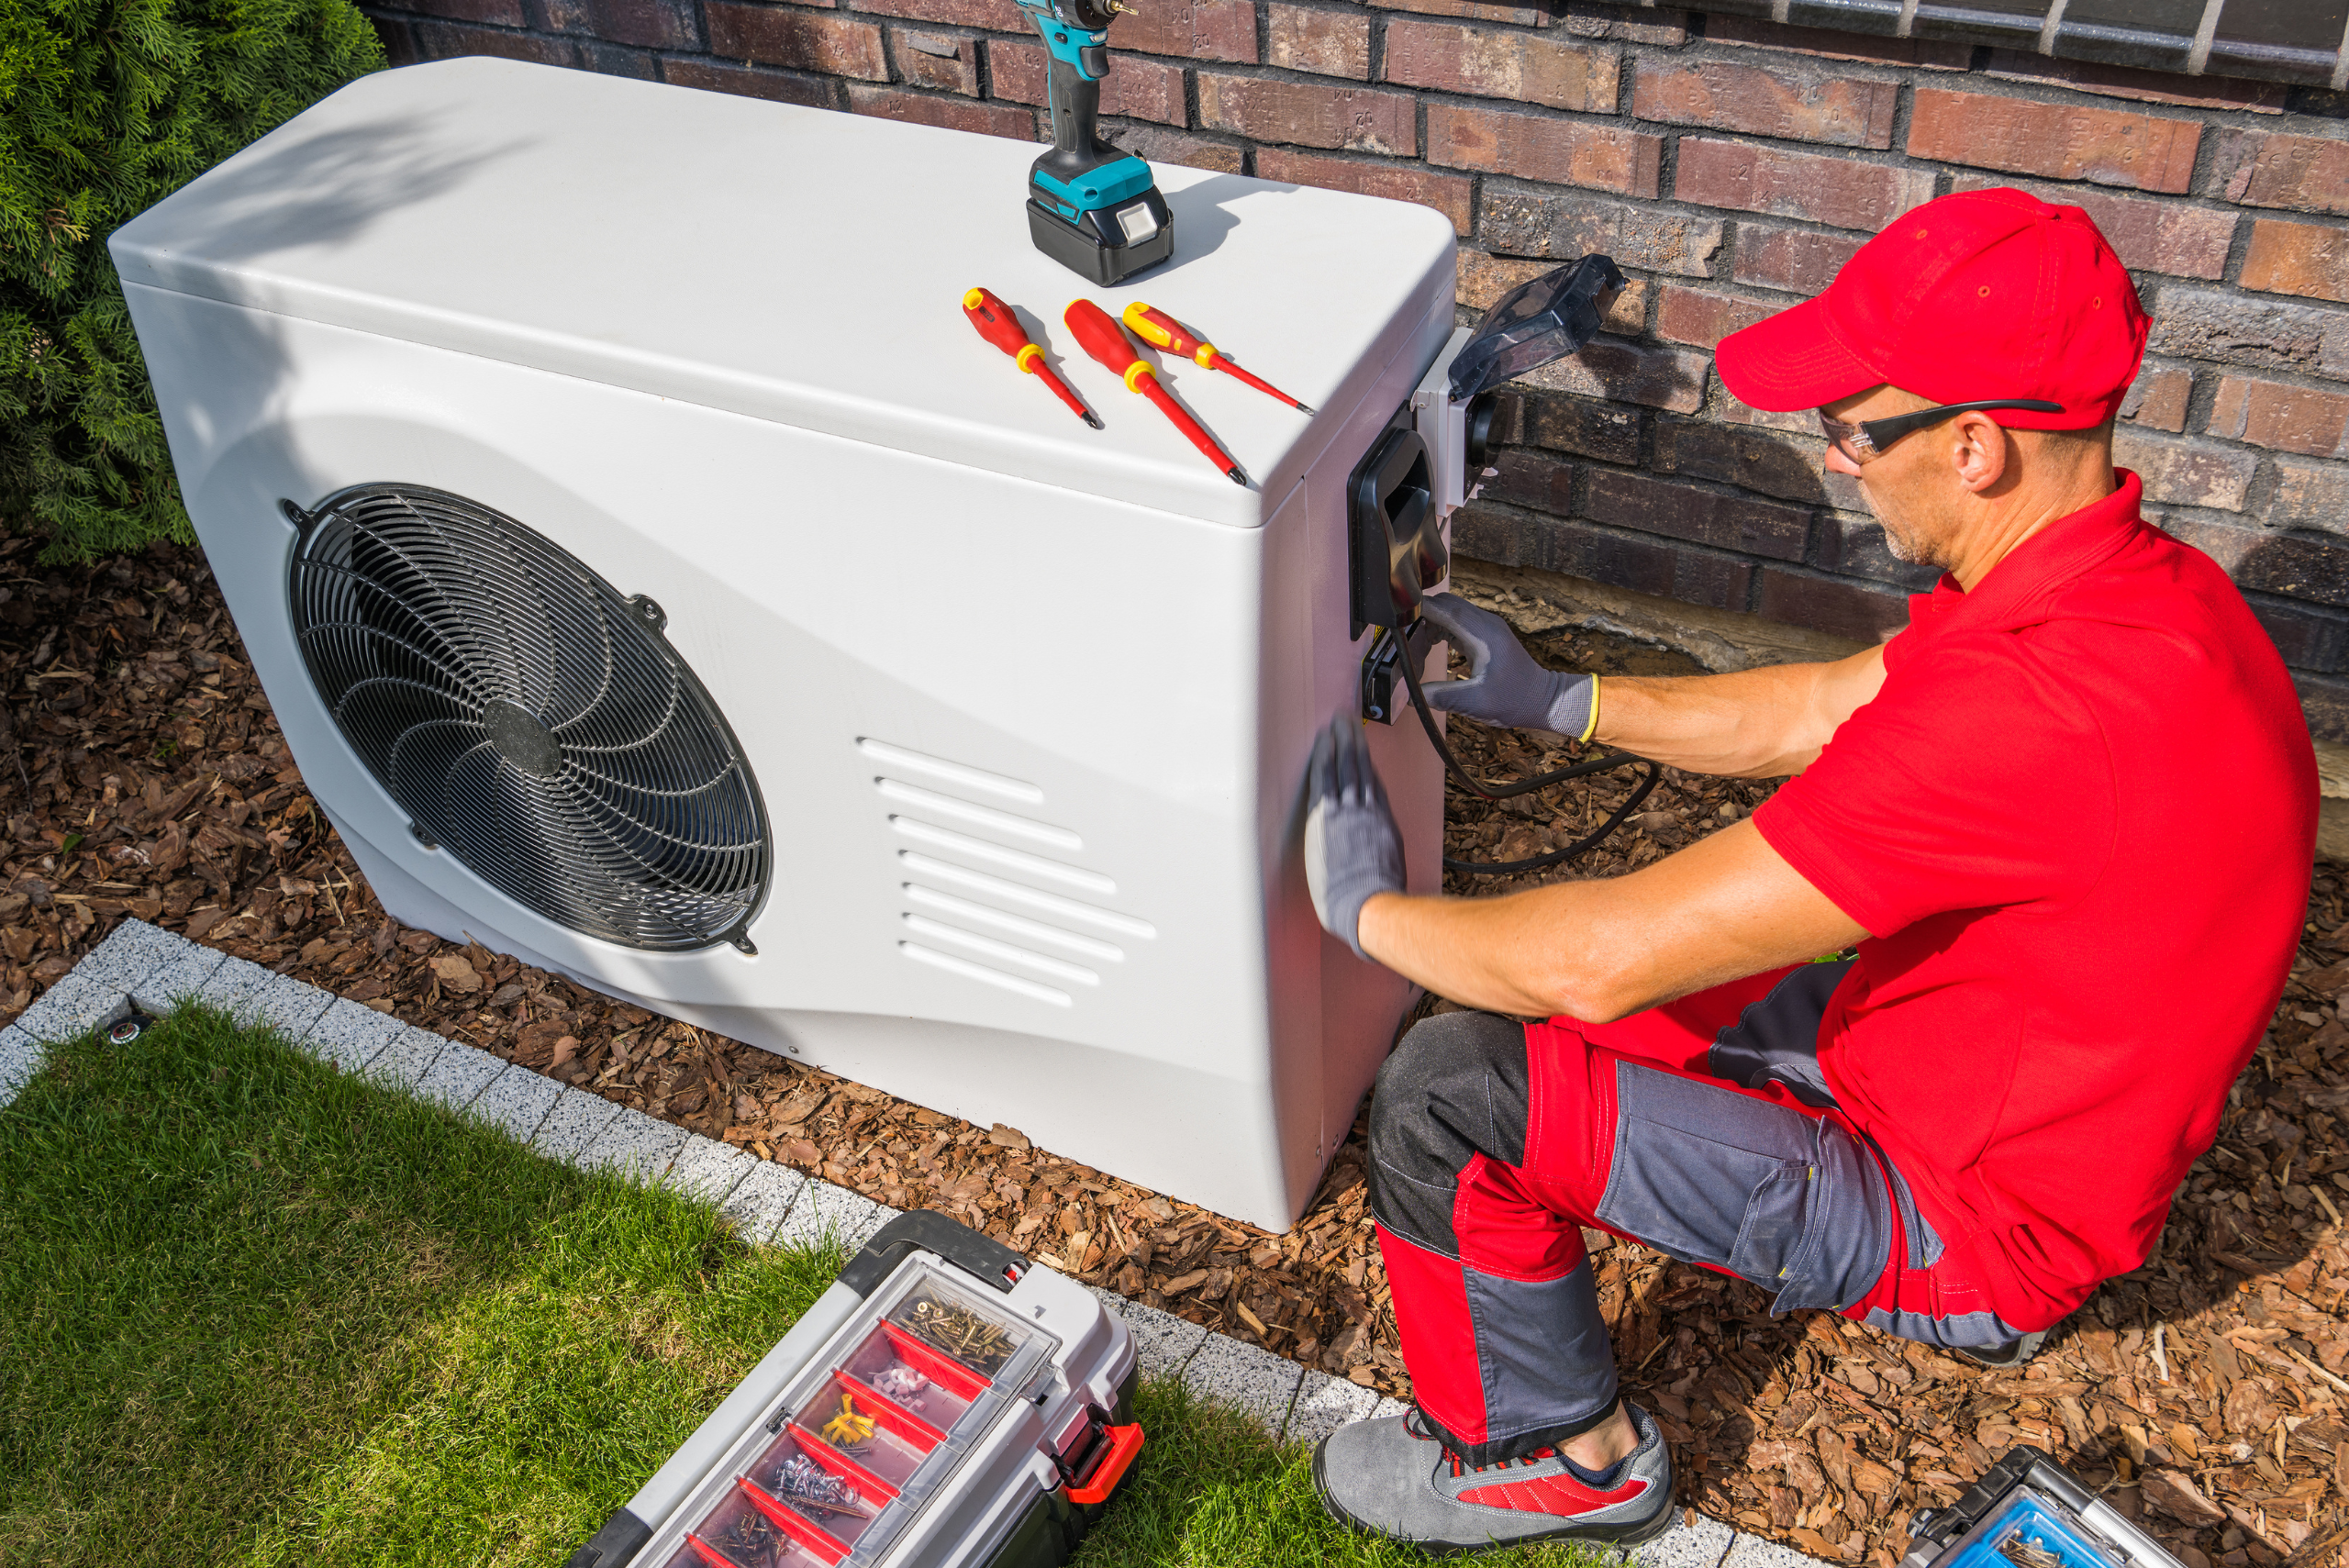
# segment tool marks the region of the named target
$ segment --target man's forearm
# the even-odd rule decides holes
[[[1691,772],[1731,777],[1784,777],[1800,772],[1818,753],[1844,717],[1873,696],[1884,679],[1881,649],[1870,649],[1845,660],[1829,663],[1787,664],[1724,674],[1677,678],[1606,677],[1601,681],[1597,741]]]

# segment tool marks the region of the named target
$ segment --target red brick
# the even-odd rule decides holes
[[[2262,218],[2254,220],[2252,238],[2239,281],[2244,288],[2349,303],[2349,229],[2334,226]]]
[[[720,0],[710,0],[706,8],[713,56],[872,81],[886,81],[889,74],[878,26],[844,16],[818,15]]]
[[[2227,132],[2220,144],[2214,165],[2221,189],[2226,200],[2257,206],[2284,207],[2349,215],[2349,140],[2337,136],[2310,137],[2254,130]]]
[[[1657,471],[1722,482],[1788,500],[1864,511],[1866,505],[1854,478],[1825,470],[1826,446],[1814,419],[1808,433],[1782,433],[1742,424],[1694,423],[1672,419],[1657,420],[1653,465]]]
[[[663,80],[674,84],[827,109],[836,107],[838,91],[833,81],[726,64],[705,58],[669,58],[662,61]]]
[[[2163,288],[2157,298],[2148,346],[2152,352],[2177,358],[2205,360],[2349,381],[2349,314],[2329,308],[2288,302],[2275,297],[2175,285]]]
[[[1593,341],[1579,352],[1519,377],[1523,386],[1630,403],[1689,414],[1701,406],[1710,362],[1705,354],[1687,349],[1653,347],[1611,339]]]
[[[398,68],[419,62],[421,58],[411,24],[404,17],[375,13],[367,17],[383,45],[387,67]]]
[[[1579,194],[1498,187],[1488,183],[1482,195],[1479,225],[1480,237],[1494,250],[1508,254],[1570,260],[1593,251],[1607,253],[1623,266],[1694,277],[1711,277],[1712,260],[1724,241],[1722,221],[1673,206],[1627,202]]]
[[[1258,61],[1256,19],[1253,0],[1152,0],[1114,21],[1108,43],[1114,55],[1121,51],[1167,56],[1186,61],[1214,61],[1252,64]]]
[[[1037,140],[1037,118],[1032,111],[993,103],[983,103],[948,96],[852,83],[848,86],[850,112],[1022,140]]]
[[[2116,465],[2140,473],[2145,497],[2154,503],[2241,511],[2258,461],[2252,454],[2199,442],[2151,436],[2125,424],[2115,428],[2114,459]]]
[[[1776,313],[1782,306],[1764,304],[1741,297],[1667,284],[1663,289],[1655,335],[1664,341],[1687,344],[1710,350],[1724,337]]]
[[[1216,140],[1171,128],[1144,124],[1119,128],[1117,142],[1124,150],[1152,163],[1186,166],[1238,174],[1245,168],[1246,149],[1243,144]]]
[[[1575,467],[1542,453],[1520,449],[1499,452],[1491,465],[1499,471],[1496,477],[1483,481],[1483,500],[1502,502],[1565,517],[1573,512],[1572,483]]]
[[[2186,77],[2166,72],[2034,55],[2009,50],[1993,50],[1986,74],[1995,77],[2057,86],[2092,95],[2199,108],[2277,114],[2283,112],[2288,90],[2282,83],[2221,77]]]
[[[1620,533],[1588,524],[1546,517],[1529,519],[1520,549],[1522,564],[1716,608],[1740,610],[1745,609],[1757,567],[1750,562],[1635,533]]]
[[[2176,434],[2184,430],[2193,383],[2192,372],[2185,367],[2145,364],[2123,399],[2119,417],[2147,428]]]
[[[1370,73],[1370,20],[1360,12],[1317,9],[1275,3],[1268,12],[1269,64],[1281,68],[1366,81]]]
[[[1607,125],[1431,103],[1428,107],[1428,161],[1553,183],[1582,186],[1631,195],[1653,197],[1659,195],[1662,138]]]
[[[1708,14],[1705,38],[1709,42],[1773,49],[1828,59],[1959,71],[1970,67],[1971,45],[1960,43],[1876,37],[1831,29],[1786,26],[1753,17]]]
[[[1197,77],[1201,127],[1230,132],[1261,142],[1412,156],[1417,153],[1414,102],[1408,95],[1358,88],[1331,87],[1265,78],[1236,77],[1201,72]]]
[[[1809,295],[1823,291],[1865,241],[1858,239],[1753,223],[1740,223],[1731,277],[1741,283]]]
[[[915,20],[1033,35],[1033,26],[1011,0],[857,0],[857,9]]]
[[[576,45],[565,39],[525,34],[495,31],[486,28],[443,22],[420,20],[414,24],[419,53],[426,59],[445,59],[464,56],[491,56],[566,67],[574,66],[578,60]]]
[[[2194,207],[2155,198],[2113,195],[2072,187],[2051,187],[1989,176],[1965,174],[1954,179],[1954,189],[1963,191],[2019,187],[2054,204],[2077,206],[2087,212],[2129,269],[2210,280],[2222,277],[2238,221],[2234,213]]]
[[[1445,92],[1508,99],[1572,111],[1609,115],[1616,111],[1619,57],[1613,49],[1594,48],[1533,33],[1506,32],[1445,23],[1399,20],[1387,24],[1384,69],[1386,81]]]
[[[2231,374],[2221,377],[2205,429],[2208,433],[2264,447],[2309,456],[2326,457],[2344,455],[2343,436],[2349,433],[2349,394],[2300,387],[2280,383]]]
[[[1467,234],[1470,226],[1473,183],[1468,177],[1439,173],[1421,165],[1375,162],[1268,148],[1258,152],[1255,173],[1259,178],[1377,196],[1425,206],[1446,215],[1461,236]]]
[[[1686,64],[1647,57],[1639,61],[1632,92],[1632,115],[1640,119],[1731,130],[1820,145],[1889,149],[1899,88],[1897,82],[1828,75],[1816,71],[1776,70],[1717,61]]]
[[[1459,251],[1455,299],[1464,308],[1480,311],[1488,309],[1510,290],[1558,268],[1557,261],[1530,261],[1493,256],[1471,247]],[[1644,333],[1646,302],[1651,286],[1647,281],[1630,277],[1623,287],[1607,297],[1600,330],[1637,338]]]
[[[691,5],[685,0],[543,0],[548,30],[582,34],[607,42],[643,48],[671,50],[697,48],[700,42]]]
[[[1800,560],[1807,546],[1810,515],[1808,509],[1764,502],[1638,473],[1607,470],[1591,473],[1582,514],[1595,520],[1749,554],[1789,561]]]
[[[2306,462],[2294,458],[2278,458],[2276,462],[2278,482],[2266,521],[2276,527],[2301,527],[2321,529],[2337,534],[2349,533],[2349,468],[2333,462]]]
[[[1685,136],[1679,142],[1675,198],[1698,205],[1803,218],[1842,228],[1878,230],[1898,215],[1932,197],[1934,177],[1929,170],[1889,167],[1836,156],[1798,153]]]
[[[2057,179],[2078,180],[2183,195],[2191,178],[2201,127],[2199,121],[2070,105],[2046,104],[2001,95],[1920,87],[1915,93],[1906,150],[1914,157]]]
[[[898,28],[887,28],[892,57],[899,73],[908,84],[974,96],[978,95],[978,40],[966,38],[956,38]]]
[[[1638,463],[1642,416],[1638,411],[1581,398],[1527,396],[1521,399],[1522,439],[1526,443],[1584,455],[1623,465]]]
[[[511,28],[522,28],[528,24],[520,0],[392,0],[390,9],[460,21]]]
[[[1546,6],[1521,6],[1493,3],[1489,0],[1367,0],[1374,8],[1397,10],[1464,19],[1539,28],[1549,26],[1551,17]]]
[[[1688,40],[1689,11],[1643,4],[1631,9],[1602,0],[1561,0],[1552,24],[1575,37],[1677,49]]]
[[[1101,81],[1101,113],[1179,127],[1187,123],[1185,74],[1181,68],[1151,60],[1111,55],[1109,74]],[[993,97],[1021,104],[1041,106],[1046,102],[1046,53],[1041,44],[997,39],[987,42]]]
[[[1767,566],[1760,571],[1758,614],[1767,619],[1868,642],[1880,641],[1905,627],[1909,618],[1908,595],[1898,590],[1857,581],[1799,573],[1784,567]]]

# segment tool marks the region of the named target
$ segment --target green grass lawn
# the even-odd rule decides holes
[[[65,1047],[0,1118],[0,1565],[556,1565],[669,1454],[831,1280],[841,1255],[742,1246],[710,1207],[541,1160],[495,1131],[354,1080],[215,1015],[185,1013],[119,1049],[91,1039]],[[1247,1418],[1191,1402],[1178,1386],[1152,1386],[1141,1397],[1149,1450],[1078,1560],[1083,1564],[1375,1564],[1423,1560],[1341,1532],[1320,1513],[1303,1451],[1278,1449]],[[1526,1568],[1585,1561],[1554,1549],[1489,1558]]]

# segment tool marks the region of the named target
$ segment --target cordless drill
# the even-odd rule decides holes
[[[1173,248],[1172,215],[1145,161],[1099,139],[1097,125],[1101,80],[1110,69],[1106,46],[1108,25],[1122,6],[1117,0],[1016,0],[1037,26],[1047,50],[1048,101],[1054,146],[1031,165],[1027,208],[1032,239],[1040,250],[1097,285],[1108,286],[1168,259]]]

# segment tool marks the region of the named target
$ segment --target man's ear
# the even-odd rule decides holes
[[[2006,475],[2010,459],[2010,444],[2004,428],[1977,410],[1957,417],[1949,437],[1953,464],[1961,487],[1972,494],[1984,495],[1995,488]]]

